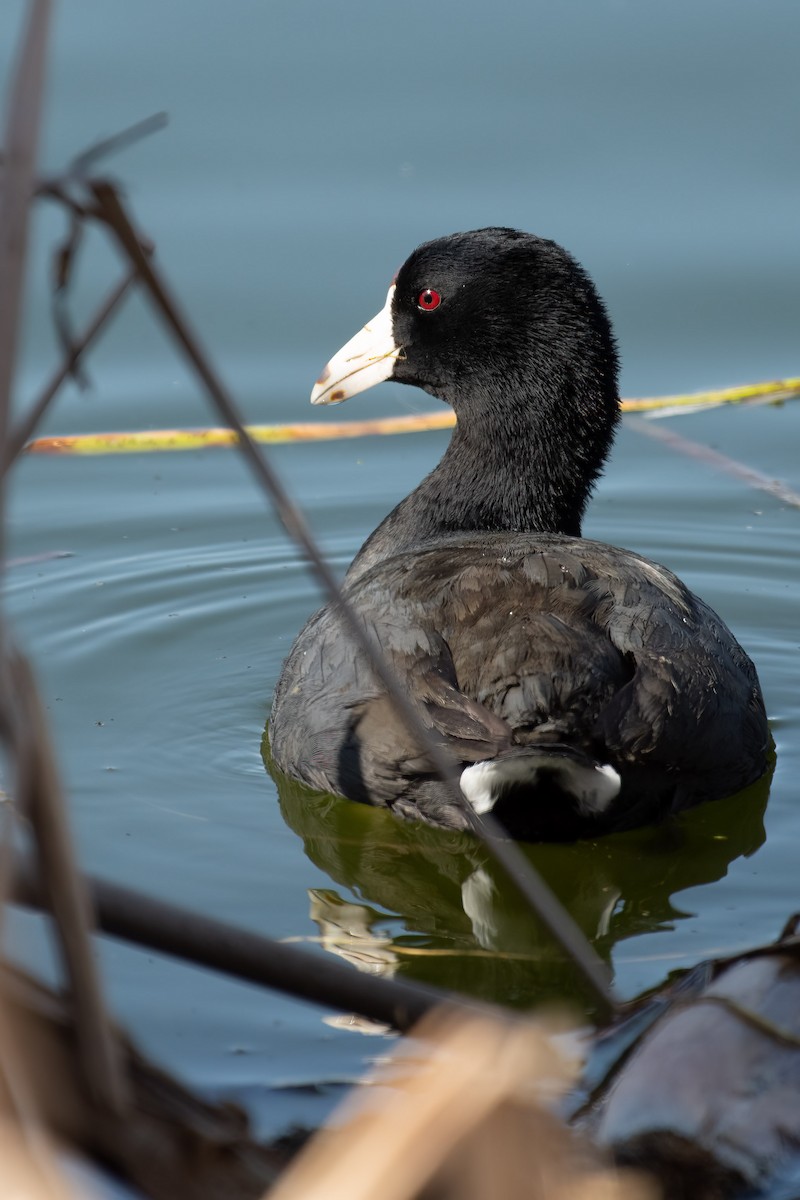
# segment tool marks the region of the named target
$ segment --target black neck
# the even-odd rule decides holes
[[[584,509],[613,437],[617,413],[616,393],[605,398],[587,395],[585,405],[574,393],[568,398],[524,397],[524,402],[510,403],[507,392],[499,403],[483,396],[480,403],[455,402],[461,416],[441,462],[387,517],[362,547],[350,570],[350,577],[361,573],[382,559],[448,534],[460,532],[548,532],[580,537]]]
[[[439,465],[408,498],[420,525],[431,532],[470,531],[549,532],[580,536],[582,516],[591,486],[575,475],[574,451],[548,440],[541,429],[494,421],[489,428],[481,429],[482,422],[461,420]]]

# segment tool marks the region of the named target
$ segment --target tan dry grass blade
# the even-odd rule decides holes
[[[81,1200],[79,1193],[69,1186],[53,1162],[47,1171],[43,1171],[41,1160],[38,1155],[32,1153],[18,1127],[9,1122],[0,1119],[0,1195],[6,1200]]]
[[[56,1162],[53,1143],[42,1121],[30,1074],[31,1065],[18,1039],[18,1030],[4,1007],[0,1004],[0,1196],[5,1200],[78,1200],[76,1194],[66,1185]],[[51,1086],[59,1086],[54,1076],[50,1081]]]
[[[417,1026],[414,1057],[403,1051],[349,1101],[333,1126],[319,1133],[270,1194],[270,1200],[413,1200],[432,1179],[437,1179],[436,1200],[611,1200],[655,1200],[655,1189],[638,1177],[622,1175],[603,1165],[543,1106],[567,1086],[569,1072],[542,1024],[498,1021],[439,1012]]]

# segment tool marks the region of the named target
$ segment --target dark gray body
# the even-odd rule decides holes
[[[350,572],[343,593],[375,637],[425,723],[463,766],[511,753],[522,746],[562,744],[617,769],[623,788],[609,810],[593,818],[579,817],[565,798],[521,788],[494,812],[518,837],[580,837],[645,822],[658,815],[731,793],[760,777],[766,768],[771,742],[755,668],[723,622],[669,571],[630,552],[593,541],[561,535],[478,533],[439,537],[434,547],[412,549]],[[393,710],[362,651],[356,648],[329,606],[315,614],[300,633],[282,670],[269,725],[274,762],[287,774],[311,786],[449,827],[463,827],[464,818]]]

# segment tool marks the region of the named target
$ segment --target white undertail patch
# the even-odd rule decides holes
[[[480,815],[490,812],[505,791],[521,783],[534,787],[543,775],[555,780],[562,789],[574,797],[581,812],[587,815],[599,814],[605,811],[619,792],[621,784],[620,774],[609,764],[593,764],[556,753],[530,751],[474,764],[463,771],[460,778],[461,790],[476,813]]]

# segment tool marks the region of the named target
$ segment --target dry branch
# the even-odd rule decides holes
[[[402,1032],[438,1005],[460,1006],[473,1011],[490,1011],[490,1006],[479,1005],[429,986],[408,982],[367,976],[326,955],[313,954],[214,919],[200,915],[109,882],[84,877],[99,930],[124,940],[236,978],[287,993],[297,998],[383,1022]],[[30,862],[20,858],[15,864],[11,892],[14,902],[45,909],[45,899],[37,874]]]

